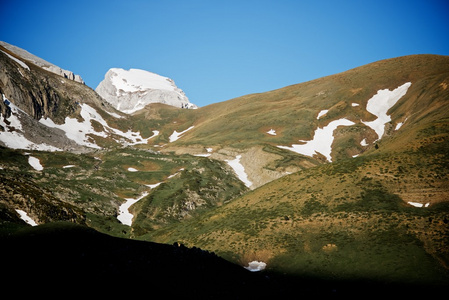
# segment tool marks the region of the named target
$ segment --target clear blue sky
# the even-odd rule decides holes
[[[382,59],[412,54],[434,54],[449,55],[449,1],[424,0],[420,1],[377,0],[373,1],[318,0],[292,1],[283,0],[267,1],[225,0],[221,1],[157,0],[134,0],[118,1],[76,0],[72,1],[0,0],[0,40],[16,45],[48,61],[82,76],[87,85],[95,89],[109,68],[115,67],[144,69],[173,79],[179,88],[184,90],[192,103],[202,106],[248,94],[267,91],[337,73]]]

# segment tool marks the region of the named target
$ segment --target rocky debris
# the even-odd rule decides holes
[[[30,178],[17,176],[13,177],[6,174],[0,174],[0,205],[4,206],[5,210],[12,212],[17,209],[23,210],[39,224],[57,221],[68,221],[79,224],[85,224],[86,218],[84,212],[77,208],[56,198],[52,193],[34,184]]]

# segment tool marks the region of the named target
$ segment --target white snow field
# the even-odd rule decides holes
[[[20,216],[21,219],[27,223],[32,226],[37,226],[38,224],[30,217],[28,215],[25,211],[18,209],[16,209],[16,211]]]
[[[144,192],[141,196],[135,199],[133,198],[125,198],[126,202],[122,204],[119,208],[119,213],[117,217],[117,218],[122,224],[126,225],[131,226],[132,224],[133,215],[128,210],[130,206],[147,196],[149,194],[148,192]]]
[[[11,59],[16,62],[25,69],[28,69],[26,70],[30,71],[30,68],[22,61],[18,59],[3,51],[1,51],[5,54]],[[22,75],[23,77],[23,74]]]
[[[6,130],[0,134],[0,141],[4,143],[8,148],[15,149],[40,150],[38,151],[63,151],[60,149],[43,143],[41,144],[37,144],[32,142],[26,138],[22,133],[23,128],[19,116],[22,115],[26,115],[26,113],[10,102],[9,106],[11,109],[11,116],[7,119],[10,124],[6,124],[2,115],[0,113],[0,124]],[[3,101],[8,100],[3,93],[2,95]]]
[[[251,261],[253,262],[249,262],[247,267],[244,268],[252,272],[255,272],[264,270],[266,268],[266,264],[265,262],[257,261]]]
[[[407,120],[407,118],[402,122],[400,122],[396,124],[395,130],[399,130]]]
[[[152,188],[150,189],[153,189],[159,186],[162,182],[161,182],[154,184],[149,184],[145,186]]]
[[[237,155],[235,159],[233,160],[225,160],[228,164],[234,170],[238,177],[247,187],[251,187],[253,183],[248,179],[244,166],[240,163],[241,155]]]
[[[391,121],[391,117],[387,114],[388,110],[394,106],[400,98],[405,95],[408,89],[411,85],[411,82],[408,82],[391,91],[387,89],[379,90],[373,97],[369,99],[367,103],[366,110],[376,116],[378,116],[376,120],[368,122],[361,122],[371,128],[377,133],[379,139],[381,139],[384,133],[385,128],[385,124]]]
[[[154,89],[172,91],[178,92],[176,90],[172,80],[166,77],[147,71],[139,69],[134,69],[126,70],[119,68],[112,68],[111,70],[116,74],[111,78],[112,83],[117,89],[116,93],[118,97],[124,92],[143,92],[149,89]]]
[[[45,119],[41,118],[39,122],[49,127],[58,128],[64,131],[67,137],[77,143],[77,144],[87,146],[87,147],[100,149],[89,136],[90,135],[94,135],[102,137],[108,137],[108,133],[117,135],[121,137],[121,139],[116,141],[124,145],[130,145],[143,144],[147,143],[147,139],[142,138],[139,132],[133,132],[129,130],[128,132],[123,132],[117,129],[110,127],[100,114],[92,107],[86,104],[81,104],[81,115],[84,121],[80,122],[77,119],[66,117],[65,123],[60,125],[56,124],[49,118]],[[91,122],[93,120],[99,122],[107,132],[103,131],[99,132],[94,129]]]
[[[418,208],[427,207],[431,204],[429,203],[424,204],[417,202],[406,202],[409,204],[415,207],[420,207]]]
[[[326,113],[330,110],[323,110],[319,112],[317,118],[318,119],[319,119],[326,114],[328,114]]]
[[[169,138],[169,141],[172,142],[176,141],[177,140],[185,133],[190,130],[194,128],[194,126],[192,126],[190,127],[185,130],[181,132],[177,132],[176,130],[173,132]]]
[[[355,123],[344,118],[343,119],[335,120],[331,122],[326,126],[322,128],[317,128],[314,135],[313,139],[309,141],[300,140],[300,142],[304,142],[304,144],[294,144],[290,147],[286,146],[276,146],[283,149],[289,150],[308,156],[312,156],[319,153],[325,156],[330,163],[332,161],[331,154],[331,147],[334,139],[333,134],[334,130],[339,126],[350,126],[355,124]]]
[[[267,133],[268,134],[273,135],[273,136],[277,135],[276,131],[274,129],[270,129]]]
[[[43,166],[41,164],[39,159],[35,157],[31,156],[29,156],[28,162],[35,170],[39,171],[43,170]]]
[[[401,97],[405,95],[408,89],[411,85],[411,82],[408,82],[391,91],[387,89],[380,90],[371,98],[367,102],[366,110],[377,117],[374,121],[367,122],[361,121],[362,123],[371,128],[377,133],[379,140],[383,136],[385,128],[385,124],[391,121],[391,117],[387,114],[388,110],[394,106]],[[317,153],[320,153],[326,157],[329,162],[331,162],[331,148],[333,141],[333,131],[339,126],[350,126],[356,124],[353,122],[344,118],[343,119],[335,120],[331,122],[323,128],[317,128],[314,137],[311,141],[307,141],[299,140],[304,144],[294,144],[290,147],[286,146],[277,146],[280,148],[290,150],[304,155],[311,156]],[[326,114],[329,110],[323,110],[318,113],[317,119],[319,119]],[[365,138],[361,143],[362,146],[368,146]],[[402,126],[402,122],[396,126],[396,130]],[[352,103],[353,107],[360,106],[356,103]]]

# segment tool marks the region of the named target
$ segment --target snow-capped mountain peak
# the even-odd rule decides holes
[[[147,71],[139,69],[134,69],[126,70],[119,68],[111,68],[106,74],[104,80],[97,86],[96,91],[99,95],[112,104],[116,109],[129,114],[144,108],[148,103],[162,103],[182,108],[197,108],[197,106],[189,102],[188,98],[182,90],[177,87],[172,79]]]

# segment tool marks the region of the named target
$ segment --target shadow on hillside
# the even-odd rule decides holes
[[[0,252],[3,279],[2,284],[4,294],[10,290],[18,296],[29,296],[46,295],[50,297],[83,296],[109,296],[118,297],[164,295],[160,298],[234,299],[276,298],[290,296],[297,298],[304,296],[389,295],[396,293],[402,295],[431,294],[443,291],[441,287],[414,286],[364,281],[330,281],[317,278],[300,278],[267,272],[250,272],[219,257],[212,253],[196,248],[187,248],[181,245],[169,245],[116,238],[99,233],[89,228],[69,223],[53,223],[19,230],[12,234],[0,234],[1,247]]]

